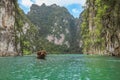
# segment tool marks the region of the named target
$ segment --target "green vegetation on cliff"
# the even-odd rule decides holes
[[[81,29],[81,33],[83,44],[83,50],[85,53],[98,54],[103,54],[116,55],[120,55],[120,19],[119,21],[120,17],[120,2],[117,0],[103,0],[105,1],[97,0],[87,0],[86,3],[85,9],[83,13],[81,15],[82,20]]]
[[[16,11],[15,18],[15,25],[14,29],[15,35],[15,42],[16,50],[19,54],[20,55],[26,54],[30,54],[36,50],[36,47],[34,41],[35,43],[36,37],[35,35],[38,34],[37,27],[34,26],[29,20],[24,13],[19,7],[17,1],[17,0],[14,1],[15,9],[15,13]]]

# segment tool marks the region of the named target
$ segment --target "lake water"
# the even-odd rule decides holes
[[[58,55],[52,54],[54,55],[47,55],[46,60],[42,60],[36,59],[36,56],[32,56],[14,57],[0,57],[0,80],[120,80],[120,58],[113,57],[99,56],[91,56],[75,54],[68,54],[64,55],[62,54]]]

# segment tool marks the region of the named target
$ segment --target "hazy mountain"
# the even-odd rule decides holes
[[[56,50],[54,51],[60,51],[58,50],[65,52],[78,52],[79,48],[79,42],[78,38],[79,38],[78,32],[79,30],[77,25],[76,20],[68,11],[65,7],[61,7],[55,4],[51,5],[52,6],[47,6],[44,4],[43,4],[40,6],[33,4],[30,9],[30,11],[27,15],[29,19],[30,19],[32,23],[39,27],[39,34],[38,34],[40,38],[41,45],[43,45],[40,47],[45,48],[49,49],[48,48],[55,50],[54,49]],[[51,45],[48,47],[48,44],[51,44],[53,45]],[[46,44],[47,41],[47,46]],[[55,47],[56,46],[58,47]]]

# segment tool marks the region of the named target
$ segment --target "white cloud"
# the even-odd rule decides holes
[[[56,5],[65,6],[72,4],[79,4],[83,6],[84,5],[85,5],[86,0],[34,0],[34,2],[33,2],[30,0],[20,0],[22,1],[22,5],[27,6],[25,7],[30,7],[33,3],[39,5],[43,4],[44,3],[47,5],[58,4]]]
[[[73,11],[71,12],[75,13],[79,13],[80,11],[77,9],[75,8],[71,10]]]
[[[41,5],[41,4],[45,3],[47,5],[56,4],[62,6],[66,6],[72,4],[81,4],[82,6],[85,5],[86,0],[35,0],[35,4]]]
[[[29,7],[34,3],[30,0],[21,0],[21,4],[26,7]]]

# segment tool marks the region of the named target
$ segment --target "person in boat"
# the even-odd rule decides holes
[[[37,58],[40,59],[45,59],[47,52],[45,50],[41,50],[37,52]]]

